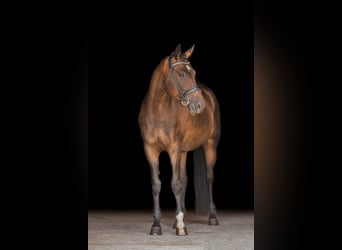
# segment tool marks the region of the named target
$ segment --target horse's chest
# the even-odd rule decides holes
[[[150,129],[147,138],[148,136],[148,141],[153,144],[159,144],[168,145],[174,142],[180,134],[180,131],[174,126],[169,126],[163,125],[165,126],[159,125],[160,126],[157,125]]]
[[[146,137],[150,145],[153,145],[158,148],[164,148],[162,149],[168,148],[172,145],[176,145],[179,144],[183,151],[190,151],[195,149],[201,145],[207,140],[208,136],[209,130],[202,127],[201,128],[194,126],[185,127],[174,124],[169,123],[166,125],[161,125],[161,124],[153,126],[153,129],[151,129]]]

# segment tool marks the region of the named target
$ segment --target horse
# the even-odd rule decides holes
[[[161,152],[167,152],[172,166],[172,176],[171,185],[176,201],[176,217],[174,226],[177,236],[183,236],[188,235],[187,227],[184,223],[185,207],[185,196],[188,179],[186,172],[186,161],[188,152],[193,151],[195,204],[196,213],[202,215],[208,215],[208,225],[218,225],[217,213],[213,198],[214,167],[217,159],[217,148],[221,135],[220,112],[218,100],[211,89],[196,80],[196,71],[191,65],[189,59],[193,52],[195,44],[183,53],[180,43],[169,56],[164,57],[153,71],[147,92],[142,101],[138,117],[138,123],[143,143],[144,152],[150,168],[153,200],[153,216],[154,220],[149,235],[162,235],[159,195],[161,190],[161,182],[159,176],[159,156]]]

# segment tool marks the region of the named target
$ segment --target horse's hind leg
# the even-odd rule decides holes
[[[210,225],[218,225],[218,222],[216,214],[216,207],[213,200],[213,190],[214,172],[214,168],[216,161],[217,155],[216,146],[216,142],[213,140],[209,140],[207,144],[204,145],[204,149],[207,167],[207,180],[209,191],[209,207],[210,211],[208,223]]]
[[[144,146],[145,154],[150,166],[151,174],[152,189],[154,206],[153,210],[154,216],[154,221],[150,231],[151,236],[152,235],[162,235],[162,232],[160,222],[161,213],[160,208],[159,196],[161,188],[161,182],[159,178],[159,155],[160,153],[152,148],[145,144]]]
[[[171,154],[169,151],[169,156],[170,156],[173,173],[172,178],[172,189],[174,193],[176,200],[177,207],[176,212],[176,236],[183,236],[188,235],[184,222],[185,206],[184,202],[185,194],[185,190],[187,182],[185,165],[186,159],[186,152],[182,152],[173,151]]]

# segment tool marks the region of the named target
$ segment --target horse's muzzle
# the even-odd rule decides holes
[[[189,110],[192,115],[194,115],[202,113],[205,107],[205,103],[201,101],[193,101],[195,102],[190,102],[188,108],[189,106]]]

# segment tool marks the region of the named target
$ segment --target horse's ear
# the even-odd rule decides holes
[[[177,58],[181,55],[181,44],[178,44],[178,45],[173,53],[174,57]]]
[[[188,58],[192,55],[195,45],[192,45],[192,47],[183,53],[183,54],[186,59],[190,59]]]

